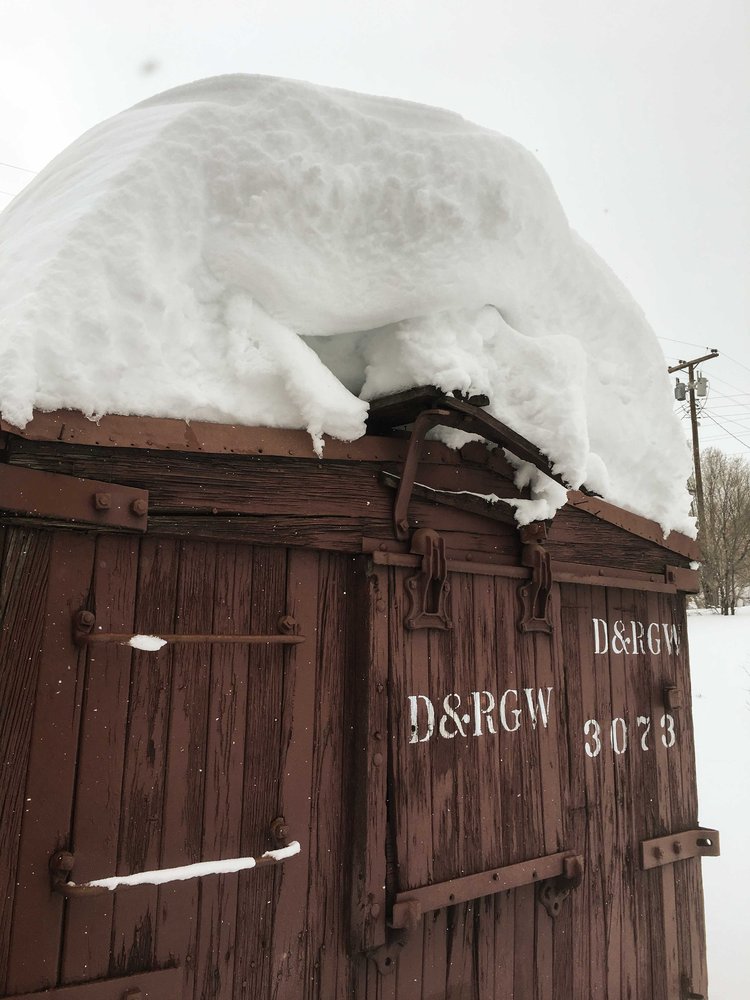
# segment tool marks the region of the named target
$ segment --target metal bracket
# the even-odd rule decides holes
[[[510,451],[523,461],[528,462],[562,485],[566,485],[559,475],[555,473],[549,460],[537,447],[478,406],[459,398],[446,396],[439,400],[439,408],[425,409],[414,418],[407,452],[394,506],[394,534],[399,541],[407,541],[409,532],[408,507],[414,487],[421,446],[428,431],[435,426],[443,426],[455,428],[471,434],[476,434]]]
[[[641,869],[647,870],[681,860],[697,857],[720,856],[720,837],[718,829],[698,828],[691,830],[672,834],[662,837],[641,841]]]
[[[148,492],[140,489],[56,473],[44,472],[14,465],[3,464],[0,468],[0,512],[8,512],[17,517],[30,517],[111,529],[123,529],[143,532],[147,530]]]
[[[444,539],[434,529],[419,529],[414,533],[411,549],[413,553],[422,554],[422,566],[420,572],[408,578],[406,582],[409,606],[405,622],[406,627],[411,630],[423,628],[450,629],[454,627],[447,610],[447,603],[450,587]]]
[[[583,878],[583,858],[579,856],[568,856],[563,863],[563,874],[554,878],[545,880],[538,887],[538,898],[551,918],[555,918],[559,913],[563,902],[568,896],[572,890],[580,886]]]
[[[542,544],[547,539],[547,526],[542,522],[534,522],[519,529],[522,545],[521,563],[532,569],[532,577],[530,582],[520,586],[518,591],[521,604],[521,611],[518,624],[520,632],[552,632],[552,624],[549,605],[552,587],[552,574],[550,554]]]

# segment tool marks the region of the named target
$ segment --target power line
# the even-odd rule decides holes
[[[750,445],[743,441],[717,421],[710,413],[705,415],[714,422],[719,428],[725,432],[725,435],[731,437],[737,441],[746,448],[750,449]]]
[[[38,172],[27,168],[2,161],[0,161],[0,166],[6,167],[14,169],[32,174],[36,174]]]
[[[739,366],[749,372],[750,372],[750,368],[742,362],[732,357],[725,353],[727,352],[722,352],[722,356],[726,358]]]
[[[705,344],[698,344],[676,339],[675,338],[657,337],[657,339],[673,343],[684,344],[682,345],[688,346],[695,347],[699,349],[712,350],[712,348],[708,348]]]

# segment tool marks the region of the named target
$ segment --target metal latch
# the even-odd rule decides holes
[[[641,869],[646,870],[689,858],[716,856],[720,856],[720,842],[719,831],[706,828],[699,828],[672,834],[658,838],[641,841]]]
[[[434,529],[418,529],[414,534],[411,547],[412,552],[422,555],[422,564],[420,572],[408,578],[406,582],[409,604],[405,622],[406,627],[411,630],[423,628],[450,629],[454,626],[447,611],[447,602],[451,584],[448,579],[448,566],[444,540]]]
[[[518,628],[523,632],[539,631],[549,633],[553,630],[550,612],[550,601],[552,586],[552,575],[550,555],[543,545],[547,535],[547,526],[542,522],[535,522],[519,528],[522,545],[522,564],[532,569],[531,581],[520,586],[518,591],[521,604],[521,610]]]

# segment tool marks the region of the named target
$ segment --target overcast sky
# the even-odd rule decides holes
[[[323,2],[200,0],[131,0],[127,3],[85,0],[0,0],[0,161],[14,166],[0,166],[0,209],[34,175],[16,167],[36,171],[87,128],[155,92],[196,78],[232,72],[280,75],[443,106],[516,139],[533,151],[548,171],[572,224],[605,258],[641,303],[670,361],[701,355],[703,346],[717,347],[723,355],[704,368],[712,383],[709,403],[702,421],[702,441],[750,456],[750,4],[745,0],[636,0],[615,5],[595,0],[423,0]]]

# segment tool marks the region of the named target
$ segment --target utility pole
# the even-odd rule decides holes
[[[699,444],[696,402],[696,381],[694,377],[694,370],[697,365],[718,356],[719,352],[712,348],[710,353],[701,357],[687,361],[681,361],[676,365],[668,368],[669,374],[686,369],[688,373],[687,388],[689,392],[689,403],[691,423],[693,456],[696,498],[696,509],[698,520],[698,527],[700,536],[705,537],[705,524],[704,503]],[[682,386],[683,392],[681,396],[684,400],[684,386]],[[677,379],[678,386],[682,385]],[[706,395],[704,391],[701,395]]]

